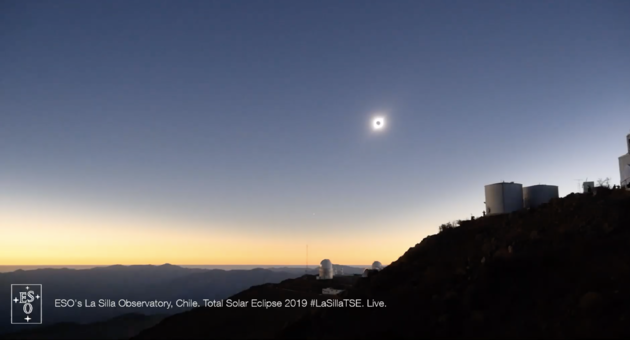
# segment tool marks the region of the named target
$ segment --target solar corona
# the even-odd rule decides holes
[[[372,122],[372,126],[373,130],[382,130],[385,126],[385,119],[382,117],[375,117]]]

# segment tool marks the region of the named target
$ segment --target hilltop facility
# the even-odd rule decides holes
[[[329,280],[333,279],[333,267],[332,263],[329,259],[325,259],[321,261],[319,269],[319,276],[316,278],[319,280]]]
[[[511,182],[502,182],[485,186],[485,193],[486,215],[494,215],[514,212],[526,208],[533,208],[548,202],[552,199],[559,197],[559,191],[557,186],[549,185],[535,185],[523,188],[522,184]]]

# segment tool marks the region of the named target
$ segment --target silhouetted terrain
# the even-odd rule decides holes
[[[0,296],[10,297],[10,284],[21,283],[41,283],[43,292],[43,317],[44,325],[51,325],[58,322],[67,322],[86,323],[106,320],[124,314],[132,313],[153,314],[174,314],[190,309],[176,307],[169,310],[162,308],[54,308],[55,299],[70,299],[89,300],[108,299],[117,300],[122,298],[132,300],[171,300],[174,305],[176,299],[222,299],[252,286],[267,283],[276,283],[289,278],[299,277],[302,273],[289,273],[272,271],[264,269],[226,271],[222,270],[190,269],[166,264],[161,266],[115,266],[81,270],[63,269],[45,269],[0,273]],[[0,308],[0,334],[35,327],[28,325],[10,325],[10,308]]]
[[[143,331],[137,338],[273,338],[531,338],[624,338],[630,336],[630,192],[601,189],[596,196],[573,194],[531,210],[461,222],[461,226],[426,238],[385,269],[369,278],[361,279],[338,297],[384,300],[386,308],[337,308],[223,309],[201,308],[167,318],[155,327]],[[254,287],[232,297],[246,299],[325,298],[316,294],[319,282],[305,278],[300,285],[300,279],[285,281],[280,284]],[[296,285],[304,290],[287,288]]]
[[[272,338],[290,323],[295,321],[303,315],[312,312],[315,308],[307,307],[278,307],[266,309],[259,307],[234,307],[229,307],[225,304],[221,307],[208,307],[198,308],[166,318],[158,325],[141,333],[137,338],[176,339],[200,338],[215,339],[240,339]],[[336,298],[329,295],[321,295],[322,289],[331,287],[341,289],[350,287],[360,278],[353,276],[335,277],[334,280],[316,280],[315,276],[305,275],[299,278],[286,280],[278,284],[268,284],[256,286],[230,297],[231,300],[251,301],[252,299],[283,302],[287,299],[307,299],[309,304],[312,298],[320,301]]]
[[[281,337],[334,338],[434,338],[439,337],[490,338],[627,338],[630,334],[630,191],[601,189],[596,196],[572,194],[532,210],[462,222],[461,226],[426,238],[377,275],[358,284],[343,297],[373,298],[386,301],[387,308],[365,309],[330,308],[308,315],[285,329]]]
[[[371,267],[371,265],[359,266],[349,266],[333,264],[333,269],[336,271],[340,269],[343,270],[343,275],[349,275],[362,274],[365,268]],[[305,274],[305,268],[285,267],[279,267],[277,268],[268,268],[269,270],[283,272],[301,274],[299,275]],[[307,274],[314,275],[318,275],[318,265],[310,266]]]
[[[26,330],[16,333],[7,334],[0,337],[0,339],[127,339],[138,334],[141,330],[151,327],[155,325],[163,319],[166,315],[155,315],[147,316],[140,314],[125,314],[103,322],[99,322],[88,324],[66,323],[60,323],[49,326],[40,327]]]
[[[366,278],[356,276],[336,277],[334,281],[317,280],[311,275],[253,287],[234,295],[229,299],[283,301],[290,299],[307,299],[309,307],[252,308],[216,307],[198,308],[167,317],[155,326],[140,332],[138,339],[164,338],[475,338],[628,338],[630,332],[630,191],[598,189],[596,195],[572,194],[539,207],[510,214],[485,217],[462,222],[460,226],[426,238],[385,269]],[[323,300],[347,298],[384,301],[386,307],[364,308],[310,307],[311,299]],[[189,282],[182,277],[168,281],[171,287],[201,286],[221,279],[203,279],[204,273],[191,273]],[[322,288],[347,289],[336,297],[321,295]]]

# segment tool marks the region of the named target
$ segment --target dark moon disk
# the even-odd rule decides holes
[[[375,130],[379,130],[384,129],[385,125],[385,122],[383,117],[378,117],[372,120],[372,129]]]

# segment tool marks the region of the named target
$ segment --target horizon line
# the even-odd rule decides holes
[[[304,265],[282,264],[175,264],[171,263],[153,264],[125,264],[115,263],[113,264],[30,264],[26,265],[18,264],[0,264],[0,267],[23,267],[46,266],[53,266],[57,267],[64,266],[73,266],[77,267],[82,266],[82,267],[91,266],[97,267],[110,266],[137,266],[141,265],[148,266],[160,266],[164,265],[183,266],[267,266],[265,267],[277,266],[307,267],[308,266]],[[369,264],[343,264],[333,263],[333,264],[349,266],[363,266]],[[319,266],[319,264],[315,264],[311,265],[307,265],[311,267]]]

